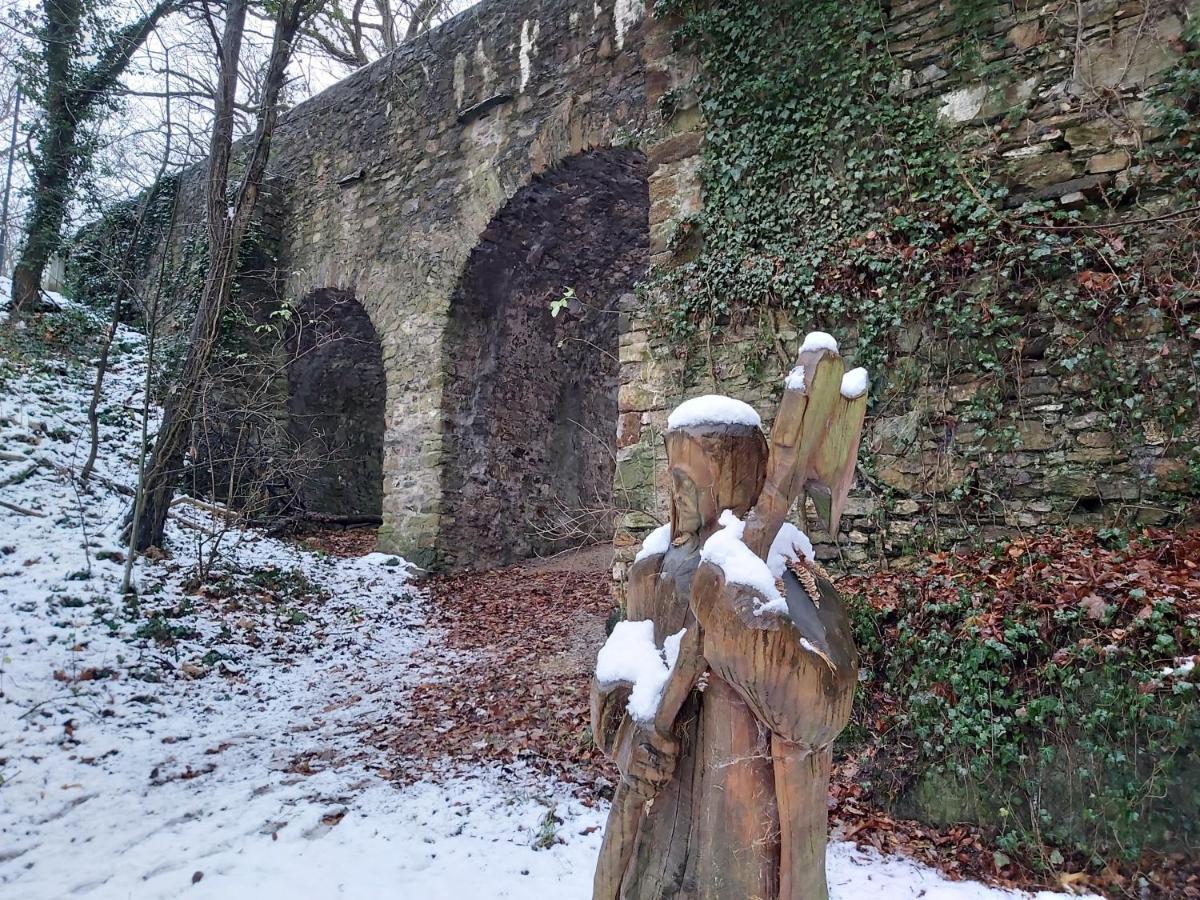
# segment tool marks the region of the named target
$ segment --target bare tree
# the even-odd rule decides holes
[[[203,392],[205,374],[217,342],[219,322],[231,296],[241,247],[258,199],[279,111],[278,103],[295,40],[303,23],[320,9],[320,0],[287,0],[278,7],[256,130],[251,139],[242,179],[230,201],[229,194],[235,111],[242,44],[249,4],[248,0],[231,0],[226,7],[223,33],[218,37],[215,23],[211,26],[217,49],[218,74],[206,196],[209,262],[180,377],[167,397],[163,417],[142,489],[144,508],[132,536],[132,546],[141,550],[161,542],[172,497],[185,460],[193,416]]]
[[[117,292],[115,297],[109,326],[101,345],[93,391],[88,410],[90,446],[88,456],[80,474],[80,479],[86,482],[90,477],[99,451],[99,408],[112,345],[124,312],[125,304],[133,291],[133,281],[137,274],[134,270],[134,261],[137,255],[136,250],[148,212],[157,201],[171,159],[173,128],[171,112],[170,79],[168,70],[165,85],[166,95],[164,128],[165,132],[165,144],[153,184],[143,196],[124,252],[117,264]]]
[[[307,48],[352,69],[364,66],[393,50],[401,43],[422,33],[463,5],[452,0],[332,0],[308,23],[303,36]]]

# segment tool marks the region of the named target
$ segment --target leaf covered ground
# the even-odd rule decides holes
[[[468,655],[450,665],[455,677],[414,688],[405,715],[408,727],[391,744],[398,752],[504,764],[522,761],[573,784],[586,803],[609,797],[616,770],[591,746],[588,728],[588,681],[613,603],[609,568],[593,557],[579,567],[522,565],[494,571],[428,579],[432,621],[445,630],[445,647]],[[911,570],[841,580],[842,592],[863,598],[875,611],[883,645],[897,638],[886,616],[900,605],[902,593],[930,605],[976,591],[988,600],[971,624],[986,638],[1003,638],[1003,623],[1017,607],[1043,610],[1049,637],[1055,612],[1077,606],[1094,628],[1079,640],[1115,651],[1155,603],[1171,602],[1185,621],[1200,614],[1200,533],[1150,530],[1121,538],[1077,530],[1012,544],[989,553],[933,555]],[[1056,866],[1040,870],[999,851],[993,831],[964,823],[937,828],[895,815],[882,795],[866,786],[876,746],[868,741],[842,751],[832,787],[831,814],[835,835],[887,854],[903,853],[937,868],[951,878],[978,879],[1007,887],[1103,892],[1114,897],[1200,898],[1200,867],[1182,855],[1101,864],[1070,853]],[[869,686],[856,711],[856,723],[884,735],[892,730],[897,700],[884,683]],[[1192,653],[1199,652],[1181,632],[1177,650],[1163,651],[1161,679],[1147,689],[1167,689],[1187,677]],[[441,743],[435,751],[419,739],[427,727],[438,731]]]

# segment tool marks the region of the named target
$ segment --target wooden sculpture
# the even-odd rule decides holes
[[[785,519],[806,493],[834,535],[853,475],[866,404],[866,372],[845,372],[833,338],[816,332],[804,340],[767,444],[754,409],[726,397],[701,397],[679,406],[669,419],[666,444],[672,489],[670,523],[648,537],[630,572],[626,614],[599,655],[592,693],[592,723],[597,742],[621,770],[595,876],[594,900],[655,898],[826,900],[827,800],[832,742],[848,721],[858,664],[846,612],[802,532]]]

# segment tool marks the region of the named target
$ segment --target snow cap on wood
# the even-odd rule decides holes
[[[724,395],[704,395],[687,400],[680,404],[668,417],[668,430],[674,430],[705,425],[739,425],[757,428],[761,427],[761,417],[753,408],[744,402]]]
[[[754,553],[742,540],[746,524],[728,509],[720,515],[719,523],[722,527],[707,539],[701,551],[701,560],[720,567],[727,583],[745,585],[761,595],[762,600],[755,609],[756,616],[771,613],[788,615],[787,604],[776,583],[777,576],[769,568],[768,563]]]

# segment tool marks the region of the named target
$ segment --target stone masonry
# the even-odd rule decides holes
[[[901,330],[896,371],[872,374],[887,385],[888,401],[869,412],[863,448],[873,456],[875,478],[856,483],[839,540],[816,534],[819,557],[853,569],[927,548],[1016,537],[1025,530],[1057,524],[1162,523],[1173,517],[1171,502],[1189,489],[1188,451],[1198,443],[1196,426],[1183,438],[1148,431],[1144,445],[1121,448],[1091,405],[1094,386],[1087,378],[1049,369],[1040,354],[1055,336],[1050,316],[1019,362],[1018,390],[1000,399],[999,424],[985,431],[972,425],[971,401],[989,386],[986,373],[955,369],[952,351],[929,323],[909,323]],[[1148,99],[1180,56],[1185,15],[1196,15],[1196,3],[1094,1],[1077,4],[1004,3],[983,11],[982,58],[1007,74],[982,79],[952,53],[961,26],[948,2],[909,0],[884,6],[888,44],[901,68],[893,90],[915,103],[933,103],[952,140],[984,162],[1010,189],[1010,200],[1040,199],[1074,209],[1098,202],[1101,187],[1139,187],[1137,216],[1149,217],[1172,208],[1173,197],[1154,191],[1155,173],[1135,164],[1136,149],[1164,137],[1152,124]],[[778,403],[782,370],[752,375],[744,364],[756,335],[724,333],[707,348],[703,365],[688,364],[645,314],[634,309],[622,342],[617,479],[638,497],[618,526],[616,576],[619,581],[642,533],[665,517],[663,430],[669,409],[686,396],[717,390],[744,399],[768,416]],[[648,152],[658,165],[650,185],[651,264],[667,268],[693,249],[686,244],[671,250],[671,236],[702,204],[699,170],[705,126],[697,109],[695,64],[670,50],[670,22],[652,21],[647,30],[647,102],[666,116],[661,141]],[[1141,307],[1110,326],[1129,354],[1155,353],[1164,325],[1160,311]],[[778,335],[790,350],[813,323],[780,321]],[[844,355],[854,360],[853,333],[842,334]]]
[[[257,216],[275,264],[274,293],[303,307],[316,292],[332,292],[362,304],[379,339],[385,383],[381,549],[399,552],[421,565],[437,564],[443,512],[444,350],[453,299],[471,254],[490,223],[520,191],[548,171],[596,149],[628,144],[644,125],[646,110],[642,54],[644,9],[636,0],[542,0],[538,2],[486,0],[286,113],[276,131],[263,201]],[[181,232],[187,234],[202,230],[203,165],[186,175],[181,195]],[[374,478],[369,460],[359,474]]]
[[[474,357],[456,358],[454,341],[524,348],[521,364],[542,377],[551,370],[527,345],[539,333],[558,343],[568,337],[544,312],[563,280],[585,280],[578,261],[613,259],[622,271],[599,306],[620,306],[616,419],[602,439],[616,438],[617,582],[639,539],[665,513],[663,431],[668,410],[687,396],[715,390],[741,397],[768,414],[779,397],[778,372],[752,373],[745,365],[752,334],[721,333],[698,366],[662,336],[627,279],[644,263],[624,252],[548,256],[558,272],[544,271],[536,221],[512,219],[514,206],[534,211],[554,198],[567,205],[545,216],[586,236],[589,216],[608,217],[591,232],[612,243],[613,223],[646,237],[630,216],[635,191],[610,185],[593,203],[586,184],[621,154],[636,153],[648,195],[649,266],[663,268],[694,248],[676,241],[678,227],[702,209],[700,170],[705,128],[697,99],[698,63],[672,40],[676,24],[631,0],[487,0],[287,113],[277,133],[261,217],[279,292],[300,304],[320,291],[362,305],[379,340],[385,383],[380,546],[423,564],[471,565],[472,553],[497,562],[529,551],[536,542],[489,533],[480,548],[468,546],[473,521],[485,508],[477,489],[491,436],[467,439],[452,432],[484,408],[462,391]],[[928,547],[1002,538],[1055,523],[1158,522],[1170,519],[1169,492],[1190,483],[1185,451],[1197,438],[1148,434],[1144,446],[1120,447],[1092,408],[1088,380],[1049,369],[1042,356],[1053,322],[1019,360],[1018,392],[1000,399],[1000,422],[989,430],[972,425],[972,402],[990,386],[983,373],[961,370],[931,323],[905,323],[893,372],[880,373],[888,400],[870,410],[864,442],[876,474],[856,484],[841,537],[819,544],[821,557],[854,567]],[[1100,188],[1137,186],[1140,215],[1169,209],[1173,199],[1153,192],[1155,173],[1135,164],[1136,149],[1164,137],[1152,124],[1148,99],[1182,51],[1180,33],[1196,2],[1092,0],[1078,4],[1000,3],[982,13],[981,54],[1005,74],[981,77],[954,52],[961,24],[946,1],[908,0],[884,6],[888,46],[900,65],[893,90],[915,104],[933,105],[951,137],[1009,187],[1014,201],[1032,197],[1079,209],[1098,202]],[[526,335],[475,334],[464,297],[515,309],[531,324]],[[1130,353],[1142,354],[1164,327],[1157,310],[1137,309],[1113,326]],[[184,188],[185,223],[198,224],[200,171]],[[513,504],[546,503],[532,468]],[[777,334],[789,349],[813,323],[779,321]],[[597,413],[604,406],[570,399],[569,391],[543,407]],[[502,296],[500,276],[523,291],[520,304]],[[501,276],[471,260],[509,258]],[[513,458],[524,454],[521,436],[499,450]],[[624,156],[613,177],[628,182],[632,157]],[[578,435],[563,433],[556,446],[578,446]],[[853,362],[854,335],[847,333],[842,348]],[[491,431],[524,435],[516,424]],[[555,459],[553,445],[533,454]]]

